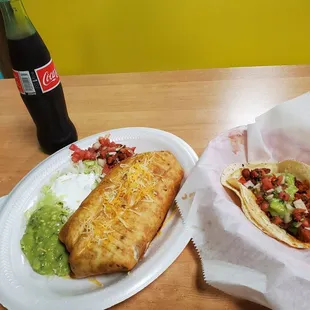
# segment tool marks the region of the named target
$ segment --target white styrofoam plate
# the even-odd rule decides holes
[[[179,213],[171,210],[159,235],[154,239],[145,255],[132,272],[99,276],[95,278],[103,284],[103,288],[86,279],[77,280],[42,276],[34,272],[29,265],[20,248],[20,240],[24,232],[25,226],[24,212],[34,204],[43,184],[47,183],[53,174],[64,169],[70,165],[70,150],[66,147],[42,162],[23,178],[10,193],[0,213],[0,303],[12,310],[16,309],[31,310],[66,309],[101,310],[112,306],[128,298],[141,290],[153,281],[170,266],[183,250],[191,238],[190,232],[184,228]],[[191,147],[181,139],[167,132],[149,128],[122,128],[103,133],[97,134],[81,140],[75,144],[82,148],[87,148],[100,136],[111,133],[111,140],[131,146],[137,146],[136,153],[160,150],[169,150],[176,156],[184,169],[186,178],[197,161],[198,157]]]
[[[0,198],[0,210],[1,212],[1,208],[2,208],[4,204],[7,199],[7,196],[3,196],[1,197]]]

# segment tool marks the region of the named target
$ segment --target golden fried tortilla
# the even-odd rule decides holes
[[[59,238],[65,245],[70,254],[69,261],[73,277],[79,278],[122,271],[129,271],[135,266],[160,228],[173,201],[179,189],[183,176],[183,170],[174,155],[166,151],[154,152],[143,153],[127,159],[110,171],[84,201],[78,209],[69,219],[60,232]]]

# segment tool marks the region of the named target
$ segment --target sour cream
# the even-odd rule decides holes
[[[51,187],[52,191],[54,192],[56,196],[64,202],[64,205],[74,211],[79,207],[81,203],[90,193],[94,189],[96,180],[98,177],[93,173],[88,174],[74,173],[69,172],[65,174],[58,177],[53,183]]]

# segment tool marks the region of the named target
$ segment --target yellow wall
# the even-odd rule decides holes
[[[293,64],[310,63],[310,0],[109,0],[23,0],[30,17],[50,49],[60,74],[74,74],[166,70],[238,66]]]

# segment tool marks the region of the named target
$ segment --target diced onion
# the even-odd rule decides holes
[[[303,209],[307,211],[308,211],[305,204],[304,203],[301,199],[299,199],[293,202],[295,208]]]
[[[268,194],[275,192],[274,191],[274,189],[273,188],[266,191]]]
[[[248,181],[245,183],[244,184],[245,187],[249,188],[250,187],[254,187],[254,183],[253,185],[252,181],[248,180],[250,181]]]
[[[99,165],[102,167],[104,167],[106,163],[106,160],[104,159],[98,158],[98,160],[97,160]]]
[[[273,199],[274,195],[272,194],[265,197],[267,198],[265,199],[269,200]]]
[[[310,230],[310,227],[304,227],[304,229],[309,230]]]
[[[260,182],[259,184],[258,182],[254,187],[254,189],[260,190],[261,186]]]
[[[286,206],[287,210],[291,212],[292,210],[293,212],[294,208],[291,204],[287,203]]]
[[[281,186],[277,186],[279,187],[275,187],[277,188],[275,189],[277,193],[283,192],[281,191],[283,190]]]
[[[95,143],[91,146],[96,150],[98,150],[100,148],[101,144],[98,142]]]
[[[290,213],[286,213],[284,216],[284,220],[283,218],[284,222],[285,224],[286,222],[286,224],[290,222],[292,219],[292,218]]]

